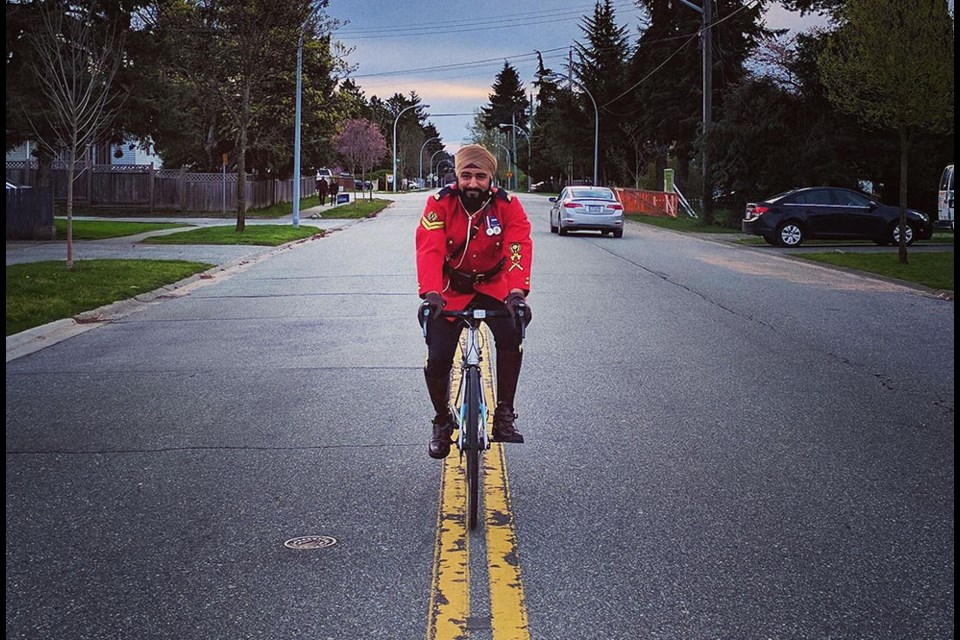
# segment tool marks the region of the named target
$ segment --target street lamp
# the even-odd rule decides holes
[[[309,21],[319,9],[319,4],[310,13],[301,26],[298,40],[297,53],[296,86],[295,115],[294,167],[293,172],[293,203],[292,224],[294,228],[299,227],[300,217],[300,170],[301,164],[300,160],[301,152],[300,142],[301,136],[302,55],[304,32]]]
[[[441,187],[445,186],[443,183],[443,176],[440,176],[441,169],[446,166],[452,169],[453,167],[448,159],[442,157],[437,163],[435,170],[435,174],[437,177],[437,185]]]
[[[595,114],[595,135],[594,154],[593,177],[593,185],[596,186],[598,181],[598,151],[599,129],[599,114],[597,106],[593,96],[589,91],[582,83],[575,80],[564,74],[558,72],[544,77],[552,82],[558,79],[565,79],[578,84],[589,97],[594,106]]]
[[[397,123],[404,112],[421,106],[425,108],[429,108],[430,104],[426,104],[422,105],[411,105],[401,110],[396,117],[393,126],[393,192],[396,193],[398,180],[397,173],[397,144],[396,139],[397,133]]]
[[[508,165],[511,155],[510,151],[507,147],[503,145],[498,142],[495,142],[496,146],[500,147],[505,152],[505,156],[508,160]],[[508,166],[507,171],[510,172],[510,168]],[[508,179],[508,183],[507,187],[509,188],[509,177]]]
[[[423,179],[423,171],[422,154],[425,148],[428,143],[434,140],[439,140],[441,136],[435,136],[425,141],[421,148],[418,158],[419,162],[419,177],[422,182]]]
[[[709,152],[709,131],[711,127],[712,113],[712,47],[711,40],[712,0],[704,0],[702,8],[686,0],[678,0],[684,5],[702,14],[702,27],[701,31],[703,66],[703,103],[702,126],[703,132],[702,165],[703,214],[706,221],[712,221],[713,215],[713,198],[710,175]]]
[[[514,130],[514,153],[516,157],[516,131],[518,131],[524,135],[527,140],[528,150],[528,171],[527,175],[528,187],[528,192],[533,191],[531,186],[532,180],[529,173],[531,148],[530,135],[526,130],[514,124],[502,123],[497,126],[502,129],[508,127],[512,127]]]
[[[441,153],[445,152],[444,147],[439,150],[433,153],[428,162],[428,169],[431,169],[433,166],[433,161],[436,156]],[[436,172],[430,171],[436,178],[436,175],[439,171],[439,163]],[[430,185],[433,186],[435,185]]]

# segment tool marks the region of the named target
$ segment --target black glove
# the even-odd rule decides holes
[[[432,320],[436,318],[445,305],[445,301],[439,293],[433,292],[428,292],[423,297],[423,302],[420,306],[418,312],[418,321],[422,326],[424,321],[425,311],[429,310],[429,319]]]
[[[518,316],[518,312],[522,307],[523,311],[523,318],[524,326],[528,325],[532,319],[532,312],[523,295],[518,292],[511,292],[504,301],[506,308],[514,318],[519,320]]]

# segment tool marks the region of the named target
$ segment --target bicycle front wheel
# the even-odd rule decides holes
[[[474,530],[477,524],[479,505],[479,483],[480,449],[482,445],[479,438],[480,396],[482,392],[479,370],[471,368],[466,371],[466,401],[465,446],[467,485],[467,522],[469,530]]]

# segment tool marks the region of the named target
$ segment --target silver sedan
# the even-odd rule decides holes
[[[570,231],[593,230],[612,235],[617,238],[623,237],[624,215],[623,207],[612,190],[604,187],[573,186],[564,188],[557,197],[551,197],[550,201],[553,205],[550,214],[550,231],[564,236]]]

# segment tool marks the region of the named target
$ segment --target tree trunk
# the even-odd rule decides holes
[[[908,152],[910,144],[910,131],[904,127],[899,128],[900,148],[899,215],[899,248],[898,253],[899,263],[904,265],[908,264],[908,258],[905,233],[906,225],[907,191],[908,169]]]
[[[66,269],[70,271],[73,267],[73,252],[72,221],[76,151],[77,147],[76,134],[74,133],[73,139],[69,150],[67,172],[66,216]]]
[[[242,125],[238,139],[237,150],[237,209],[236,232],[241,233],[245,230],[245,219],[246,201],[245,196],[246,186],[245,163],[245,153],[247,137],[246,127]]]

